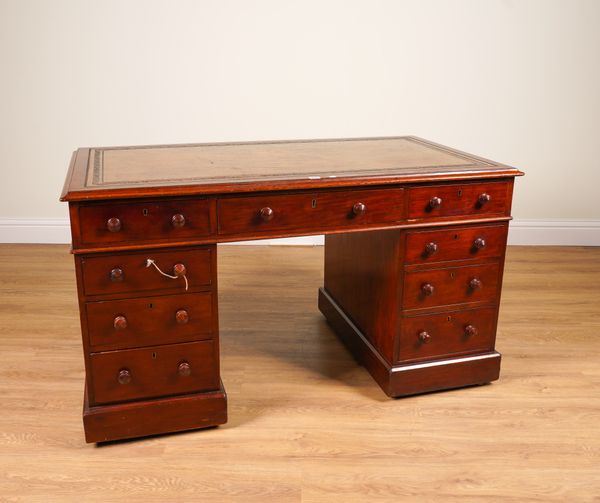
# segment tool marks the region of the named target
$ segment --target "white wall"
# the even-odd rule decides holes
[[[0,241],[52,240],[50,227],[66,236],[66,205],[57,202],[71,151],[79,146],[414,134],[522,168],[528,176],[517,180],[513,212],[525,242],[560,241],[600,244],[600,207],[596,196],[600,184],[598,144],[600,117],[600,1],[594,0],[428,0],[168,1],[0,0]]]

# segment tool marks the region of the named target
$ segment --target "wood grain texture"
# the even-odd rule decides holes
[[[503,356],[502,377],[492,385],[396,400],[387,399],[367,372],[356,365],[316,308],[316,290],[322,283],[323,248],[219,247],[222,374],[229,397],[229,423],[218,428],[95,447],[84,443],[80,409],[84,375],[73,266],[66,245],[1,245],[0,250],[0,501],[53,502],[107,501],[151,502],[178,501],[229,502],[441,502],[599,502],[600,426],[600,248],[508,248],[497,345]]]

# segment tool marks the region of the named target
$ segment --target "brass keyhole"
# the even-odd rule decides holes
[[[151,303],[147,306],[151,309],[153,308],[153,303]]]
[[[457,196],[460,197],[462,197],[462,193],[463,193],[462,189],[459,189],[457,192]]]
[[[453,317],[449,316],[447,317],[447,321],[451,322],[450,321],[453,319],[451,318]]]
[[[450,276],[453,280],[455,278],[456,274],[455,272],[451,272],[450,275]]]
[[[317,204],[317,200],[316,199],[312,199],[311,206],[313,209],[316,208]]]
[[[454,238],[455,240],[459,239],[459,235],[458,234],[454,234]]]
[[[148,209],[144,208],[142,212],[144,217],[148,216],[149,212]]]
[[[156,354],[154,351],[152,354],[152,358],[155,359],[156,359]]]

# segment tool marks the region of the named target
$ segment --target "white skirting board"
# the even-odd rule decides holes
[[[550,245],[583,246],[600,246],[600,220],[585,220],[515,219],[510,223],[509,240],[509,245]],[[68,221],[64,219],[16,219],[0,218],[0,243],[70,243],[70,233]],[[305,245],[314,246],[323,244],[323,236],[308,236],[304,237],[279,239],[268,239],[257,241],[246,241],[234,244],[287,245]]]

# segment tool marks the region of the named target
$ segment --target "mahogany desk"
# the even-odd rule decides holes
[[[61,199],[69,204],[86,374],[83,420],[87,442],[98,442],[219,425],[227,421],[226,396],[220,377],[216,255],[218,242],[326,233],[324,286],[319,291],[319,307],[338,335],[390,397],[490,382],[498,378],[501,356],[494,348],[508,225],[515,176],[523,175],[519,170],[413,137],[386,138],[103,148],[80,148],[74,153]]]

